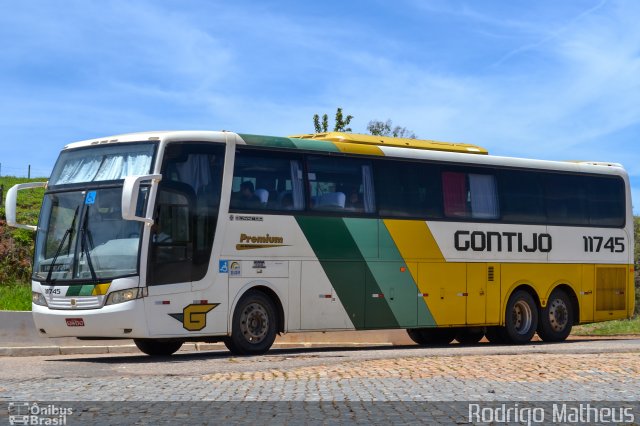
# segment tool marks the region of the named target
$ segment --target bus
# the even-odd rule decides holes
[[[127,134],[72,143],[62,149],[48,182],[16,185],[7,193],[7,224],[37,230],[32,279],[32,306],[34,322],[41,336],[131,339],[147,355],[166,356],[176,352],[185,341],[222,342],[235,354],[253,355],[267,352],[278,334],[311,331],[405,329],[418,345],[473,344],[486,337],[489,341],[516,344],[528,343],[536,333],[544,341],[562,341],[570,334],[573,325],[631,317],[634,309],[633,224],[629,179],[623,167],[616,163],[547,161],[494,156],[476,145],[339,133],[278,137],[208,131],[174,131]],[[17,191],[37,186],[46,188],[37,227],[15,223]]]

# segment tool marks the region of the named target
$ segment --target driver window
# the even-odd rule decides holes
[[[210,143],[175,143],[167,146],[164,157],[162,170],[163,178],[160,182],[156,199],[154,222],[151,244],[149,270],[150,284],[163,284],[196,281],[202,279],[207,271],[213,243],[218,214],[224,157],[224,146]]]

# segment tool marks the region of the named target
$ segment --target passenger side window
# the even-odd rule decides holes
[[[542,183],[542,177],[539,173],[511,170],[502,170],[499,175],[499,181],[502,218],[505,221],[510,221],[524,223],[546,223],[546,216],[544,198],[544,191]]]
[[[455,218],[490,219],[495,219],[499,218],[499,212],[495,178],[493,174],[477,173],[471,173],[455,170],[442,171],[442,186],[444,206],[444,213],[446,217]]]
[[[320,211],[351,212],[361,214],[375,213],[375,198],[373,184],[372,168],[369,161],[349,158],[310,156],[307,161],[310,201],[311,210]]]
[[[439,167],[431,164],[409,163],[385,160],[375,163],[375,180],[379,213],[383,217],[407,217],[442,218],[442,198]]]
[[[624,226],[625,218],[625,198],[623,181],[617,178],[599,177],[590,177],[588,187],[588,205],[590,221],[590,225],[599,226],[616,226],[620,227]]]
[[[236,154],[230,209],[238,211],[262,211],[266,210],[283,211],[298,211],[304,209],[304,197],[303,174],[300,160],[296,158],[290,158],[243,150],[239,150]]]
[[[547,216],[550,224],[573,225],[585,225],[589,224],[588,215],[586,193],[586,181],[583,176],[556,174],[549,174],[544,177],[545,184]]]

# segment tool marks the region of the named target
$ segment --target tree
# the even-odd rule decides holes
[[[342,108],[338,107],[335,116],[335,123],[333,131],[338,132],[350,132],[353,130],[348,126],[353,118],[353,115],[347,115],[345,118],[342,111]],[[328,114],[323,114],[322,118],[322,122],[320,122],[320,117],[318,114],[314,114],[313,118],[315,133],[324,133],[329,131]]]
[[[393,127],[392,120],[388,119],[385,123],[379,120],[371,120],[367,126],[367,129],[370,134],[380,136],[390,136],[394,137],[416,139],[416,136],[414,132],[404,127],[397,126]]]

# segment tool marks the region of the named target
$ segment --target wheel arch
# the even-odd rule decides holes
[[[541,308],[541,301],[539,296],[533,285],[529,282],[525,281],[521,281],[515,283],[509,290],[506,295],[501,305],[500,325],[505,325],[505,321],[506,309],[509,300],[515,292],[519,290],[523,290],[529,293],[532,297],[539,311]]]
[[[281,296],[275,288],[267,281],[253,281],[242,287],[240,291],[238,291],[229,309],[228,332],[230,334],[233,321],[233,317],[238,301],[249,291],[258,291],[263,293],[273,301],[277,309],[278,319],[277,329],[278,333],[284,333],[286,328],[285,315]]]
[[[573,315],[572,324],[574,325],[579,324],[580,320],[580,303],[576,293],[573,287],[565,281],[560,281],[550,288],[548,295],[546,295],[547,302],[553,291],[560,290],[565,292],[569,298],[572,304],[573,311]]]

